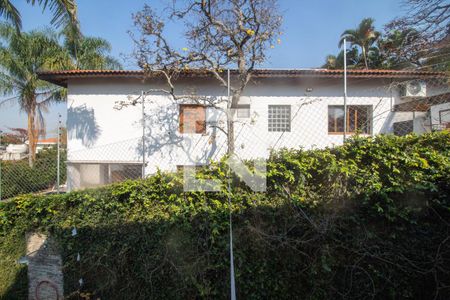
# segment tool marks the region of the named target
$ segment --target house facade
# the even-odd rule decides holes
[[[68,149],[68,188],[73,189],[97,186],[129,178],[136,178],[153,173],[158,170],[173,171],[184,166],[202,165],[221,158],[227,151],[227,130],[226,121],[227,89],[207,72],[191,71],[182,72],[175,82],[176,101],[162,91],[167,89],[164,79],[159,76],[145,76],[141,71],[60,71],[39,73],[40,78],[68,88],[67,111]],[[450,120],[450,91],[444,74],[435,72],[372,70],[352,70],[348,72],[348,89],[345,114],[343,91],[343,70],[257,70],[232,114],[234,119],[234,143],[236,155],[242,159],[268,158],[271,149],[288,148],[324,148],[342,144],[345,138],[355,134],[363,135],[420,133],[445,129]],[[231,82],[235,74],[231,72]]]

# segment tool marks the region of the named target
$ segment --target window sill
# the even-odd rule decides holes
[[[346,135],[352,135],[367,136],[371,136],[371,134],[367,133],[359,133],[351,132],[347,132]],[[328,132],[328,135],[344,135],[344,132]]]

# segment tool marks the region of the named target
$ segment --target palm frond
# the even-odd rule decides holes
[[[106,56],[108,57],[105,57],[105,69],[115,70],[119,70],[122,69],[122,64],[115,58],[110,56]]]
[[[5,41],[9,44],[5,47],[1,46],[0,49],[0,68],[2,73],[6,73],[17,80],[21,81],[26,78],[29,77],[29,73],[25,67],[25,65],[31,63],[35,60],[35,56],[29,54],[31,46],[29,40],[25,38],[22,34],[18,34],[17,30],[13,32]]]
[[[111,51],[112,47],[110,43],[106,40],[102,38],[94,37],[85,37],[84,39],[83,37],[82,45],[86,50],[95,51],[99,53],[106,53]]]
[[[20,89],[20,82],[17,82],[14,78],[3,73],[0,73],[0,90],[1,94],[5,96],[14,94],[14,92]]]
[[[17,102],[18,98],[17,96],[14,96],[9,98],[3,99],[0,101],[0,108],[9,104],[14,104],[12,103]]]
[[[3,17],[8,21],[13,24],[17,31],[19,31],[22,27],[22,23],[21,16],[19,12],[16,7],[12,4],[10,0],[0,0],[0,17]]]
[[[1,22],[0,23],[0,39],[7,40],[9,40],[17,31],[17,29],[13,26],[7,23]],[[0,1],[4,1],[2,0],[0,0]]]
[[[358,34],[356,30],[345,30],[342,34],[339,42],[338,47],[341,48],[344,42],[344,38],[345,40],[346,38],[347,42],[354,43],[358,38]]]
[[[41,6],[43,10],[48,9],[53,13],[53,17],[50,23],[59,27],[69,20],[70,22],[78,24],[77,13],[77,6],[74,0],[26,0],[33,5],[37,4]]]
[[[67,97],[67,89],[62,88],[54,86],[53,89],[47,90],[44,91],[37,94],[38,95],[40,99],[39,104],[41,105],[45,105],[47,106],[51,104],[66,101]]]
[[[36,96],[40,91],[47,90],[51,90],[55,88],[38,79],[36,72],[43,69],[63,69],[67,67],[71,64],[71,59],[67,51],[60,46],[57,34],[53,31],[49,29],[47,30],[35,31],[19,34],[15,31],[8,37],[7,41],[8,45],[4,47],[0,45],[0,91],[6,94],[13,94],[19,97],[19,104],[22,109],[27,112],[31,111],[36,104]]]
[[[120,69],[121,65],[119,61],[109,55],[112,48],[109,42],[104,39],[100,38],[92,37],[83,37],[80,41],[75,41],[70,38],[70,36],[66,36],[65,41],[65,46],[71,54],[75,61],[78,69]]]
[[[325,64],[321,66],[324,68],[331,69],[335,69],[336,67],[336,59],[337,59],[335,55],[327,55],[325,60]]]

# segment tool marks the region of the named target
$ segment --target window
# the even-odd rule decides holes
[[[450,109],[439,110],[439,124],[441,128],[450,128]]]
[[[405,121],[397,122],[393,123],[393,131],[395,135],[399,136],[403,136],[413,132],[414,130],[414,121],[412,120],[409,120]]]
[[[180,105],[180,118],[179,129],[180,133],[193,133],[202,134],[206,132],[206,107],[202,105],[186,105],[182,104],[184,105]]]
[[[242,104],[237,106],[237,118],[249,118],[250,116],[250,105],[246,104]]]
[[[268,110],[268,132],[290,132],[291,128],[291,105],[269,105]]]
[[[137,164],[133,165],[129,164],[110,164],[109,167],[109,182],[113,183],[114,182],[120,182],[129,179],[135,179],[142,178],[142,165]]]
[[[357,105],[348,105],[347,108],[347,118],[346,122],[347,128],[347,133],[355,133],[370,134],[371,126],[372,111],[371,106]],[[344,106],[338,105],[328,106],[328,133],[336,133],[340,134],[344,132]]]
[[[78,181],[73,183],[75,188],[87,188],[100,186],[129,179],[137,179],[142,177],[142,164],[137,163],[133,164],[127,163],[118,163],[114,164],[102,163],[83,163],[79,164],[72,164],[79,175]]]

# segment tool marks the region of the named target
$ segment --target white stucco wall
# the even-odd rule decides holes
[[[431,106],[430,110],[431,120],[431,124],[434,126],[442,127],[447,126],[447,123],[450,123],[450,103],[441,103],[443,104],[439,104]]]
[[[268,156],[269,149],[287,147],[319,148],[342,144],[343,135],[328,134],[328,105],[343,105],[343,91],[342,80],[329,78],[319,79],[260,79],[252,83],[246,90],[242,102],[250,105],[250,118],[237,120],[235,125],[236,153],[243,159]],[[138,162],[142,161],[142,114],[141,105],[131,106],[118,110],[114,108],[117,102],[139,97],[142,90],[155,89],[163,86],[158,82],[143,82],[137,79],[72,79],[68,85],[68,163],[85,163],[94,162],[117,163]],[[155,172],[158,168],[164,170],[175,170],[178,165],[193,165],[219,159],[226,151],[226,135],[212,125],[217,123],[222,129],[226,129],[225,115],[212,108],[207,109],[207,127],[206,134],[180,134],[178,130],[179,124],[179,103],[175,103],[165,95],[148,95],[146,99],[146,175]],[[390,79],[354,79],[349,81],[347,105],[371,105],[373,112],[372,134],[393,132],[392,124],[400,120],[412,120],[412,114],[392,112],[393,105],[402,101],[397,90],[389,89]],[[226,88],[219,86],[214,79],[181,81],[176,84],[176,94],[188,94],[205,95],[219,100],[226,99]],[[268,105],[291,105],[291,132],[268,132]],[[69,167],[69,179],[74,187],[80,184],[79,171]]]

